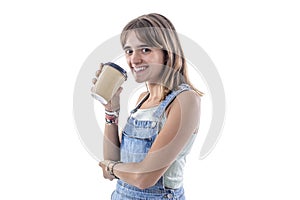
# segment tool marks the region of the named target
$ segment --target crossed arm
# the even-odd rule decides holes
[[[154,185],[170,166],[187,143],[192,134],[198,129],[200,114],[200,98],[194,91],[186,91],[178,95],[168,108],[166,112],[167,118],[165,124],[161,130],[144,160],[138,163],[121,163],[114,166],[114,174],[121,179],[130,184],[142,189],[150,187]],[[103,170],[103,176],[108,179],[112,180],[114,177],[108,174],[106,170],[106,167],[109,162],[108,160],[118,161],[120,157],[118,130],[117,126],[110,126],[106,125],[104,145],[104,159],[106,160],[99,163]]]

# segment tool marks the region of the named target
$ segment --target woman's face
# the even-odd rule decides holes
[[[136,81],[140,83],[143,82],[158,83],[160,79],[161,74],[163,67],[164,59],[164,55],[162,50],[154,47],[150,47],[150,46],[140,41],[136,36],[135,31],[131,31],[128,33],[127,40],[124,46],[124,49],[127,62],[131,70]]]

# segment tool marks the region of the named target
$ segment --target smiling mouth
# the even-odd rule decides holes
[[[134,72],[141,72],[148,68],[147,66],[143,66],[141,67],[135,67],[133,68]]]

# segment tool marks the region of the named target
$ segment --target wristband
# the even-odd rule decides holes
[[[119,110],[115,111],[111,111],[105,110],[105,114],[107,115],[114,116],[118,117],[119,115]]]

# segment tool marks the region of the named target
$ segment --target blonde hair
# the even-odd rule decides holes
[[[169,66],[164,68],[162,76],[162,80],[164,81],[161,86],[162,91],[161,100],[163,100],[171,90],[176,90],[180,84],[187,83],[200,97],[204,94],[195,88],[191,83],[188,77],[187,70],[187,65],[178,36],[175,29],[173,25],[167,18],[162,15],[155,13],[150,13],[152,14],[143,15],[131,21],[124,27],[120,39],[123,48],[125,45],[129,31],[134,31],[139,40],[145,43],[150,46],[162,49],[164,53],[165,61],[164,65]]]

